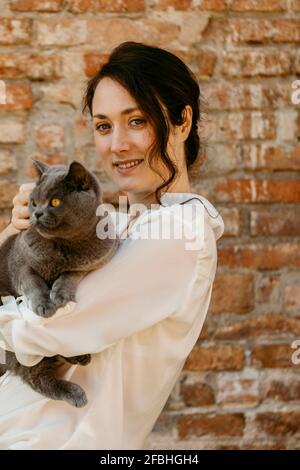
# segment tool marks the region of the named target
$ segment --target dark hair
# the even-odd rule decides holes
[[[109,77],[118,82],[127,89],[151,123],[155,131],[156,139],[150,149],[149,164],[153,171],[157,171],[150,165],[154,157],[159,155],[169,172],[169,178],[162,183],[155,191],[156,200],[160,203],[160,195],[162,190],[170,185],[178,174],[178,168],[171,160],[167,152],[167,146],[169,135],[169,126],[162,105],[166,108],[170,122],[174,125],[182,125],[185,119],[183,111],[186,105],[190,105],[192,109],[192,124],[190,132],[185,144],[185,151],[187,170],[192,169],[199,155],[200,147],[200,140],[198,132],[198,126],[200,119],[200,87],[194,74],[177,56],[161,48],[131,41],[127,41],[116,47],[109,56],[108,60],[88,82],[82,104],[82,112],[84,113],[87,107],[92,117],[92,104],[95,91],[98,84],[103,77]]]

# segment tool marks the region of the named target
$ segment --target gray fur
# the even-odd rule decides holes
[[[96,177],[78,162],[74,161],[68,166],[63,165],[49,166],[37,160],[32,160],[40,178],[30,196],[29,209],[31,226],[26,230],[9,237],[0,247],[1,268],[0,273],[0,297],[8,295],[18,296],[24,295],[30,300],[34,313],[45,318],[51,317],[59,307],[63,307],[70,300],[75,301],[75,295],[78,284],[87,273],[101,266],[111,259],[118,247],[118,239],[98,239],[96,231],[96,227],[102,217],[96,215],[96,210],[101,201],[101,191]],[[77,407],[83,406],[88,402],[85,393],[79,385],[56,378],[55,373],[62,360],[61,356],[47,357],[33,367],[27,367],[20,364],[13,353],[6,351],[6,364],[0,365],[0,375],[9,370],[18,375],[35,390],[50,398],[64,400]],[[69,363],[87,365],[90,361],[90,354],[66,359]],[[54,198],[58,198],[63,202],[57,207],[52,207],[49,202]]]

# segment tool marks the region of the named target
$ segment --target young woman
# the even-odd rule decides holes
[[[81,282],[76,293],[76,304],[71,314],[55,316],[46,324],[32,324],[17,316],[18,311],[6,312],[3,321],[0,314],[0,339],[6,348],[15,351],[20,362],[29,366],[38,363],[42,357],[56,355],[71,356],[92,353],[92,361],[88,366],[66,365],[63,371],[65,378],[81,385],[87,393],[88,403],[84,408],[75,408],[62,401],[50,400],[36,393],[18,378],[8,372],[0,380],[0,449],[138,449],[143,447],[180,374],[186,359],[198,338],[208,310],[217,264],[216,240],[220,238],[224,230],[223,220],[214,207],[203,197],[190,192],[189,171],[197,161],[200,143],[198,135],[200,92],[196,78],[182,61],[167,51],[139,43],[125,42],[113,50],[107,62],[88,83],[83,108],[88,109],[92,118],[96,150],[106,172],[120,190],[127,194],[130,206],[129,214],[123,214],[116,226],[119,236],[126,233],[115,256],[103,267],[90,273]],[[11,224],[2,234],[2,239],[29,226],[28,199],[34,183],[21,185],[14,199]],[[139,230],[155,228],[159,219],[164,227],[172,221],[188,229],[179,237],[136,237]],[[139,207],[139,216],[132,209],[137,203]],[[202,239],[202,244],[193,243]]]

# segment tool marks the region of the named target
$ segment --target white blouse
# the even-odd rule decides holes
[[[161,200],[164,205],[153,211],[146,211],[138,217],[112,259],[104,266],[90,273],[80,282],[76,296],[76,303],[70,303],[49,319],[42,320],[29,310],[26,297],[5,299],[7,303],[0,307],[0,346],[14,351],[22,364],[31,366],[39,362],[42,357],[58,354],[66,357],[92,353],[92,362],[87,366],[65,364],[61,370],[61,377],[81,385],[87,394],[88,404],[82,408],[76,408],[65,402],[48,399],[34,391],[18,377],[9,372],[0,378],[0,449],[142,449],[180,374],[187,357],[198,339],[209,307],[213,283],[217,266],[217,253],[216,242],[224,232],[223,219],[208,200],[201,196],[189,193],[164,193]],[[171,218],[186,228],[180,238],[140,237],[143,228],[155,228],[159,218],[164,223]],[[121,234],[128,224],[127,213],[116,224],[117,234]],[[193,206],[192,221],[190,212],[181,210],[188,205]],[[185,205],[179,204],[195,197]]]

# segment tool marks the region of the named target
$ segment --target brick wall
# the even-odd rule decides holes
[[[34,179],[29,158],[39,158],[51,164],[67,162],[74,158],[86,164],[99,175],[109,200],[113,190],[106,181],[100,162],[96,160],[89,122],[80,114],[80,103],[84,84],[115,45],[126,40],[137,40],[167,48],[185,60],[199,78],[210,112],[203,126],[203,135],[208,140],[207,157],[198,175],[193,178],[193,190],[208,198],[221,211],[227,230],[219,245],[219,263],[209,314],[199,341],[189,357],[180,378],[149,440],[149,448],[231,449],[236,448],[300,448],[300,366],[292,362],[292,342],[300,336],[300,283],[299,279],[300,187],[297,171],[300,166],[300,107],[291,101],[292,83],[300,76],[300,0],[101,0],[0,0],[0,78],[6,83],[7,103],[0,105],[0,229],[8,223],[12,199],[20,183]]]

